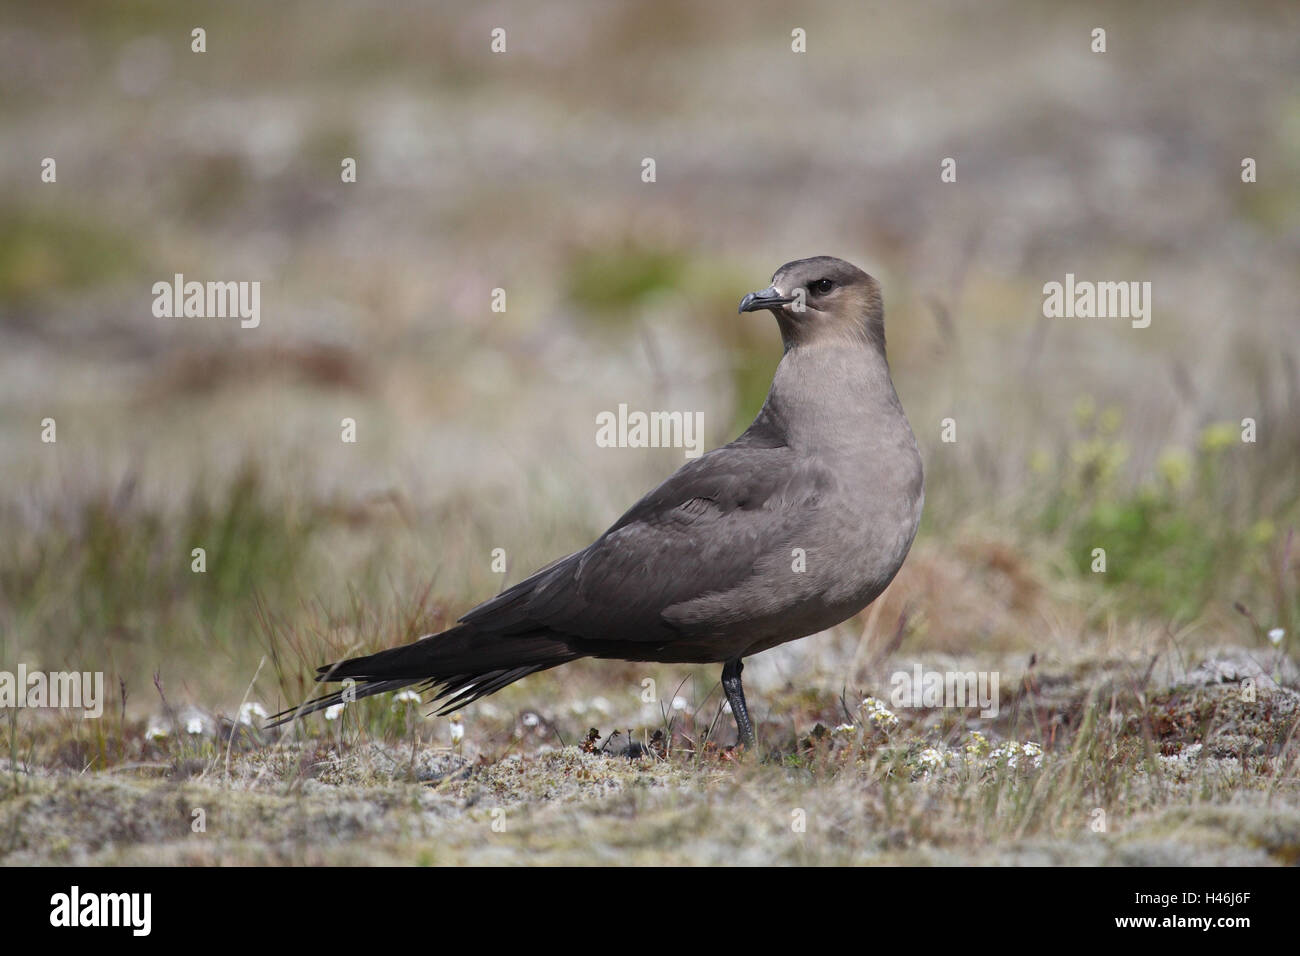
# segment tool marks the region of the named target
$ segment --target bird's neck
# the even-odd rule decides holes
[[[796,346],[786,351],[776,371],[771,389],[759,418],[781,432],[790,444],[813,443],[824,446],[857,441],[863,428],[875,423],[888,424],[900,421],[906,427],[901,406],[892,382],[883,348],[868,343],[850,345],[837,342]]]

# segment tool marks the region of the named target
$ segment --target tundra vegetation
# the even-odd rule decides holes
[[[1300,856],[1297,630],[1300,626],[1300,272],[1300,105],[1292,82],[1300,41],[1294,4],[1108,10],[1108,53],[1089,50],[1093,14],[1009,1],[969,8],[810,9],[804,54],[741,4],[500,5],[506,53],[490,52],[491,17],[448,9],[221,8],[206,12],[207,52],[190,52],[193,12],[152,0],[111,5],[59,2],[0,11],[0,130],[0,251],[0,671],[103,673],[104,711],[0,709],[0,861],[7,863],[1298,863]],[[683,460],[682,448],[601,447],[596,416],[617,408],[689,412],[705,449],[734,437],[760,405],[781,348],[770,316],[735,315],[736,301],[777,261],[823,252],[862,263],[883,285],[892,373],[927,464],[927,509],[912,555],[887,594],[850,623],[747,661],[745,680],[762,752],[737,751],[714,668],[584,661],[530,678],[446,720],[411,698],[378,698],[268,734],[257,717],[307,698],[315,665],[436,631],[508,583],[589,541]],[[154,313],[152,288],[179,275],[196,282],[260,282],[258,323]],[[1150,283],[1142,320],[1044,314],[1044,285],[1070,275],[1101,283]],[[997,711],[894,699],[897,674],[997,674]],[[57,181],[41,182],[41,158],[57,158]]]

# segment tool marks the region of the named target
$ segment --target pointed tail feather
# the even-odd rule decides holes
[[[555,637],[541,633],[505,637],[485,634],[472,625],[461,624],[443,633],[424,637],[414,643],[318,668],[317,682],[352,680],[355,684],[277,713],[268,719],[266,727],[274,727],[335,705],[419,684],[422,690],[438,689],[432,701],[442,701],[437,712],[442,716],[494,692],[524,677],[583,656]]]
[[[269,729],[289,722],[299,717],[306,716],[345,702],[343,698],[348,689],[342,689],[312,700],[307,701],[296,707],[286,709],[269,717],[264,727]],[[397,690],[418,682],[414,680],[391,680],[359,684],[352,687],[348,702],[383,693]]]

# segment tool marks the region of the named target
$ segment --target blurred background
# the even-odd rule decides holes
[[[132,715],[156,708],[155,674],[170,698],[232,714],[266,655],[250,697],[272,707],[295,703],[313,666],[339,653],[391,645],[436,628],[560,554],[583,546],[684,459],[679,449],[598,449],[595,415],[618,407],[703,411],[708,448],[731,439],[757,412],[781,352],[770,317],[736,314],[736,302],[787,260],[825,253],[850,259],[882,282],[893,375],[927,463],[927,512],[912,558],[885,600],[831,635],[778,649],[753,664],[760,697],[785,687],[878,688],[889,654],[983,663],[1120,659],[1203,643],[1265,648],[1273,627],[1293,649],[1299,587],[1292,538],[1300,513],[1300,83],[1300,7],[1292,3],[1093,4],[1069,10],[1024,2],[842,3],[103,3],[57,1],[0,6],[0,668],[103,670]],[[484,723],[508,709],[549,709],[567,732],[585,730],[592,696],[610,720],[640,720],[643,672],[699,704],[717,678],[713,670],[589,662],[532,678],[472,711]],[[1088,280],[1152,282],[1154,317],[1146,330],[1119,319],[1044,319],[1042,286],[1069,273]],[[236,319],[155,318],[151,286],[178,273],[195,280],[261,281],[261,326],[243,330]],[[1089,571],[1094,547],[1107,548],[1107,573]],[[1239,440],[1244,417],[1258,421],[1258,442]],[[340,441],[341,419],[356,419],[357,443]],[[1257,160],[1258,182],[1242,183],[1242,158]],[[492,571],[491,549],[506,549],[508,574]],[[41,182],[43,158],[57,159],[57,183]],[[56,419],[57,443],[41,443],[42,419]],[[356,159],[357,182],[339,181],[344,157]],[[206,53],[191,52],[192,28],[206,29]],[[807,53],[791,52],[792,29],[806,30]],[[1093,27],[1106,29],[1106,53],[1091,52]],[[206,549],[207,573],[191,572],[194,547]],[[956,159],[956,183],[939,180],[944,158]],[[951,417],[958,441],[940,442],[940,421]],[[506,53],[490,52],[495,27],[506,29]],[[504,314],[489,308],[496,287],[508,295]]]

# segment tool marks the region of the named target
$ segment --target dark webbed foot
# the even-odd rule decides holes
[[[743,662],[739,659],[725,663],[722,674],[722,685],[736,722],[740,741],[749,750],[755,750],[756,742],[753,725],[748,712],[741,679],[741,673],[743,669]]]

